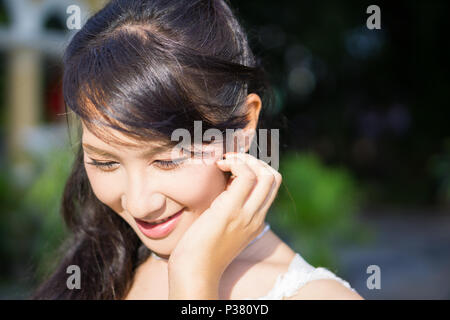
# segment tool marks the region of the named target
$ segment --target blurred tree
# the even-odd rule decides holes
[[[316,265],[330,266],[337,267],[338,257],[333,254],[333,247],[348,243],[356,243],[371,240],[372,232],[357,222],[357,212],[364,201],[365,191],[363,187],[358,185],[350,173],[342,168],[331,168],[323,165],[318,156],[311,153],[302,155],[292,152],[283,156],[280,166],[280,171],[283,177],[283,182],[273,206],[273,214],[268,214],[268,221],[287,234],[293,247],[300,251],[309,260]]]

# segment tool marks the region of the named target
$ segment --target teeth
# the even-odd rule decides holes
[[[151,224],[159,224],[164,222],[170,219],[170,217],[162,220],[156,221],[158,222],[150,223]]]
[[[153,225],[160,224],[167,221],[171,219],[175,214],[173,215],[168,217],[168,218],[161,220],[159,220],[155,222],[151,222],[151,223],[149,222],[150,225]]]

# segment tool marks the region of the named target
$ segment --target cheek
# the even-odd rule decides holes
[[[168,182],[167,188],[170,188],[170,193],[175,200],[195,211],[203,211],[207,209],[211,203],[219,194],[225,190],[226,182],[227,182],[224,174],[215,164],[207,165],[200,164],[189,166],[182,170],[176,176],[176,181]]]
[[[112,174],[98,172],[97,169],[89,165],[85,164],[86,171],[88,176],[91,187],[96,197],[103,203],[108,206],[112,209],[117,212],[121,212],[120,195],[120,185],[117,181],[117,177],[114,179]]]

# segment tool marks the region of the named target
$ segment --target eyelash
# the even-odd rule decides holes
[[[181,166],[186,158],[181,158],[183,159],[178,159],[173,161],[161,160],[154,161],[159,164],[159,167],[163,170],[169,170],[177,168]],[[90,160],[93,162],[88,162],[86,163],[94,166],[105,172],[108,172],[113,171],[112,168],[115,163],[116,165],[116,162],[100,162],[93,159]],[[106,168],[108,170],[106,170],[102,168]]]

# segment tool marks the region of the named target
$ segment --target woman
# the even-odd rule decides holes
[[[38,299],[362,299],[347,283],[324,268],[313,268],[272,232],[264,220],[281,183],[281,175],[266,163],[247,153],[256,131],[260,126],[259,115],[270,103],[269,87],[263,69],[250,50],[246,36],[225,0],[147,0],[117,0],[109,3],[91,18],[74,37],[65,52],[63,86],[65,103],[80,121],[81,140],[74,166],[65,188],[62,210],[66,223],[74,235],[65,247],[63,259],[54,273],[33,295]],[[183,144],[173,138],[173,133],[181,128],[193,138],[198,133],[194,121],[201,121],[201,137],[212,130],[217,133],[214,138]],[[70,290],[67,285],[67,267],[77,265],[81,272],[81,288]],[[226,137],[226,129],[240,129],[237,136]]]

